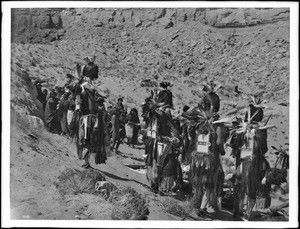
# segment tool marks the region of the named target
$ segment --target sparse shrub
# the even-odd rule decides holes
[[[58,178],[58,181],[53,183],[62,195],[76,195],[80,193],[94,193],[95,191],[95,184],[99,181],[104,181],[105,177],[100,173],[91,169],[87,170],[80,171],[76,169],[69,169],[69,168],[64,171],[61,174]]]
[[[162,207],[163,206],[165,211],[173,215],[180,217],[186,217],[188,213],[186,211],[183,207],[178,204],[175,200],[171,199],[167,198],[169,199],[165,199],[162,203]]]
[[[110,197],[109,200],[113,205],[112,215],[111,216],[113,220],[147,220],[149,214],[149,210],[146,202],[144,198],[137,192],[132,188],[130,187],[126,187],[112,192]]]
[[[104,199],[107,200],[110,196],[110,194],[114,191],[118,189],[113,183],[105,181],[100,181],[95,184],[95,188]]]
[[[265,213],[258,212],[258,211],[254,213],[253,211],[251,218],[251,221],[288,221],[289,219],[288,213],[283,210],[279,211],[276,211],[272,212],[272,211]]]

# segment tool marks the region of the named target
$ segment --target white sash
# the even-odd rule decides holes
[[[148,128],[147,132],[147,136],[156,139],[157,135],[157,120],[155,119],[152,123],[150,127],[151,128]]]
[[[158,158],[157,163],[162,166],[163,160],[164,160],[164,156],[167,154],[172,154],[173,150],[172,152],[172,146],[170,144],[166,144],[161,142],[158,142],[157,145]]]
[[[206,134],[200,134],[198,135],[197,144],[197,152],[200,153],[208,154],[209,152],[209,148],[211,144],[210,141],[210,133]]]
[[[253,130],[247,130],[246,135],[247,139],[247,143],[242,146],[241,150],[241,154],[240,158],[243,159],[248,158],[246,157],[251,157],[253,153],[254,138],[255,134],[255,129],[251,129]]]
[[[67,122],[69,126],[73,118],[74,112],[75,111],[69,110],[67,112]]]

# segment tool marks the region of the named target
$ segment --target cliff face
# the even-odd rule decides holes
[[[63,34],[61,30],[63,26],[62,21],[60,15],[61,10],[51,9],[37,9],[25,8],[23,9],[12,9],[11,15],[12,19],[11,24],[12,42],[33,43],[43,43],[52,41],[58,38],[57,36]]]
[[[112,27],[117,26],[121,26],[125,24],[135,27],[147,28],[155,24],[159,24],[162,28],[166,29],[178,24],[192,21],[219,28],[238,28],[263,24],[272,23],[279,21],[289,20],[289,9],[278,9],[237,8],[239,9],[224,8],[220,9],[216,8],[178,8],[155,8],[133,9],[127,8],[115,9],[111,8],[107,9],[97,8],[60,8],[36,9],[12,9],[12,33],[13,35],[12,42],[39,43],[45,43],[60,39],[69,29],[76,28],[76,24],[86,23],[88,22],[91,26],[100,27],[107,25]]]

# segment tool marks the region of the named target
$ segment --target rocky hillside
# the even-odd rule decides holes
[[[83,62],[83,58],[95,51],[97,56],[95,63],[100,67],[100,77],[95,83],[100,93],[108,97],[106,105],[115,103],[118,97],[123,97],[126,108],[138,107],[140,115],[140,105],[157,83],[165,80],[172,81],[174,85],[171,89],[174,95],[175,114],[186,104],[192,107],[199,100],[203,82],[212,80],[221,83],[223,87],[219,94],[221,98],[221,116],[228,114],[244,115],[243,109],[249,102],[248,94],[263,94],[265,120],[272,114],[269,124],[278,127],[268,132],[268,143],[277,147],[289,142],[289,126],[290,34],[289,9],[251,8],[226,9],[218,8],[179,8],[115,9],[63,8],[26,9],[12,9],[11,90],[11,123],[12,127],[11,144],[11,157],[15,162],[11,163],[12,185],[16,190],[25,189],[33,184],[40,187],[38,197],[42,198],[43,187],[51,187],[49,193],[56,193],[54,186],[44,181],[46,175],[42,173],[45,163],[52,182],[58,175],[58,168],[54,171],[49,163],[53,163],[54,168],[79,167],[74,154],[74,146],[67,147],[70,141],[43,131],[41,105],[37,100],[33,81],[39,79],[44,80],[43,86],[49,89],[56,85],[62,86],[66,80],[66,74],[74,72],[75,63]],[[48,206],[52,199],[46,199],[42,206],[43,212],[39,214],[40,209],[32,210],[38,201],[32,202],[32,194],[21,194],[15,190],[12,196],[13,205],[20,213],[29,206],[35,218],[54,219],[70,219],[74,216],[68,213],[66,203],[56,215]],[[129,154],[113,156],[103,168],[113,181],[134,183],[141,192],[147,192],[135,183],[146,183],[144,174],[137,178],[132,178],[134,171],[120,170],[118,176],[126,174],[131,176],[119,179],[112,175],[116,170],[115,163],[119,165],[132,151],[125,146],[120,150]],[[160,208],[150,209],[150,219],[160,219],[169,220],[170,216],[162,215]],[[268,161],[274,165],[275,156],[269,146]],[[25,180],[32,180],[28,184],[18,182],[21,171]],[[141,80],[148,80],[154,83],[149,87],[143,87]],[[135,150],[135,157],[141,156],[143,151]],[[57,197],[55,206],[59,206],[62,200]],[[155,202],[158,197],[152,195],[150,200]],[[236,85],[241,93],[233,92]],[[17,206],[25,200],[22,209]],[[32,166],[32,161],[39,166]],[[35,192],[31,187],[29,192]]]
[[[289,95],[289,62],[290,58],[289,27],[289,9],[203,9],[199,8],[165,9],[119,9],[61,8],[59,9],[12,9],[12,61],[17,64],[16,68],[22,68],[22,74],[28,75],[32,79],[43,79],[48,82],[43,85],[50,88],[55,85],[62,85],[65,80],[66,73],[73,73],[75,63],[82,62],[83,57],[95,51],[97,56],[96,63],[100,68],[100,78],[96,83],[100,91],[108,97],[107,103],[113,104],[119,96],[124,97],[125,105],[129,108],[139,106],[148,95],[151,88],[141,86],[140,81],[145,79],[156,82],[167,80],[173,82],[174,103],[176,109],[181,109],[186,104],[192,106],[196,103],[201,93],[201,83],[212,80],[224,84],[220,94],[223,104],[220,108],[226,111],[240,107],[248,103],[247,94],[262,94],[267,106],[266,114],[273,113],[273,118],[277,115],[288,115]],[[232,90],[236,85],[242,93],[238,95]],[[285,124],[284,134],[289,132]],[[281,113],[280,108],[286,110]]]
[[[288,9],[201,9],[195,8],[193,9],[84,9],[31,9],[13,10],[12,23],[13,42],[48,44],[67,56],[66,60],[60,59],[67,69],[62,69],[66,72],[72,70],[75,61],[80,61],[83,57],[95,50],[98,56],[96,62],[101,68],[101,76],[123,79],[135,79],[170,80],[177,84],[183,84],[190,88],[198,85],[204,80],[216,80],[227,85],[238,85],[242,91],[255,93],[265,91],[268,99],[283,100],[287,102],[289,71],[289,13]],[[264,82],[268,80],[269,86]],[[246,84],[238,84],[242,81]]]
[[[182,23],[187,23],[192,21],[218,28],[239,28],[272,23],[279,21],[289,21],[289,8],[283,9],[279,8],[275,9],[265,8],[241,8],[237,9],[223,8],[160,8],[140,9],[124,8],[120,9],[106,8],[55,8],[47,9],[24,8],[22,9],[12,9],[12,42],[20,42],[20,41],[33,43],[59,39],[66,31],[74,39],[74,34],[67,29],[80,24],[85,24],[88,30],[94,27],[91,35],[96,31],[100,31],[102,27],[108,26],[112,28],[128,25],[132,27],[148,28],[155,24],[159,24],[162,29],[167,29]],[[56,32],[55,36],[47,36],[52,32]],[[81,38],[85,34],[80,34]]]

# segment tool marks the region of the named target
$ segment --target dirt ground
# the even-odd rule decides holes
[[[45,131],[37,132],[37,129],[28,129],[20,131],[22,127],[12,126],[11,133],[11,161],[10,165],[11,169],[11,215],[12,219],[30,219],[39,220],[43,219],[52,220],[75,220],[75,216],[93,220],[110,220],[110,214],[111,204],[104,200],[92,194],[84,194],[67,196],[62,196],[54,184],[57,180],[58,176],[67,168],[71,168],[82,170],[81,165],[82,162],[77,158],[75,151],[75,146],[69,138]],[[90,159],[92,169],[97,171],[104,175],[106,180],[114,184],[118,187],[128,186],[133,188],[147,200],[150,213],[147,220],[182,220],[184,217],[173,215],[167,212],[163,205],[165,199],[170,198],[183,207],[187,207],[188,203],[188,194],[183,192],[175,194],[170,197],[162,196],[154,193],[150,191],[148,182],[146,178],[143,159],[144,147],[142,144],[133,149],[126,144],[121,144],[120,148],[117,154],[113,153],[109,156],[106,164],[95,165],[93,154]],[[231,209],[225,209],[220,212],[212,212],[209,208],[210,213],[206,220],[225,221],[235,221],[231,213]],[[288,198],[288,194],[273,196],[272,205],[276,205]],[[198,218],[192,210],[188,217],[183,220],[194,221]]]

